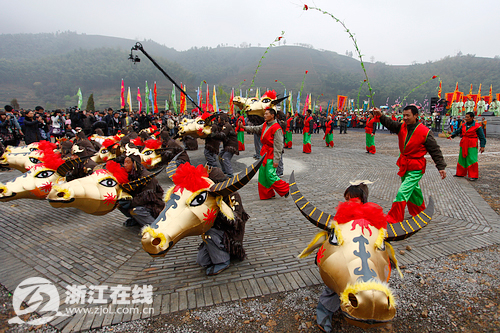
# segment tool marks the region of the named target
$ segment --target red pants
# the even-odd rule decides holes
[[[281,196],[283,196],[287,194],[289,190],[289,184],[281,179],[273,183],[273,185],[269,188],[264,187],[264,186],[259,183],[258,184],[259,197],[262,201],[263,200],[269,199],[275,196],[275,191]]]
[[[466,168],[465,168],[461,165],[458,162],[457,165],[456,175],[464,177],[468,175],[471,178],[478,178],[478,163],[475,163]]]

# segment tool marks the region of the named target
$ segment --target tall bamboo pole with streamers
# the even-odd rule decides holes
[[[416,87],[414,88],[410,91],[404,96],[402,101],[401,101],[400,105],[403,106],[403,103],[410,94],[419,88],[423,85],[424,85],[430,81],[435,79],[440,77],[436,75],[434,75],[429,79],[423,82]]]
[[[269,45],[259,61],[259,62],[253,77],[252,80],[250,87],[251,88],[253,87],[255,82],[254,83],[257,74],[261,65],[262,60],[263,60],[271,47],[275,46],[275,43],[279,41],[283,38],[283,36],[285,33],[285,31],[282,31],[280,36],[276,37],[274,41]]]

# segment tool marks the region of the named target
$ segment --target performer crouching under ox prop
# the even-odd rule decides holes
[[[197,261],[201,265],[207,268],[206,275],[216,275],[229,266],[230,255],[244,260],[245,254],[242,244],[244,233],[244,226],[248,216],[243,208],[240,196],[236,192],[250,181],[257,171],[263,160],[262,158],[243,172],[229,179],[222,181],[225,177],[220,169],[210,169],[200,165],[195,167],[188,163],[183,164],[178,167],[174,162],[170,162],[167,168],[167,173],[174,183],[165,196],[165,208],[154,222],[142,230],[142,245],[145,251],[152,256],[163,256],[181,239],[188,236],[202,235],[204,243],[200,248]]]
[[[292,172],[290,179],[290,190],[292,198],[301,212],[309,221],[322,230],[316,235],[308,246],[298,257],[305,257],[319,247],[316,257],[316,263],[319,269],[321,277],[328,288],[340,296],[340,309],[351,324],[363,327],[368,327],[386,323],[394,318],[396,311],[394,297],[387,284],[391,271],[390,260],[397,266],[397,261],[389,241],[403,239],[417,232],[430,222],[434,208],[433,202],[431,197],[426,209],[411,220],[388,226],[386,216],[383,212],[381,207],[373,203],[366,203],[367,195],[361,189],[361,195],[351,195],[351,190],[346,192],[346,198],[349,202],[340,203],[335,216],[323,212],[310,203],[299,191]],[[328,314],[320,310],[323,314],[318,316],[320,325]]]

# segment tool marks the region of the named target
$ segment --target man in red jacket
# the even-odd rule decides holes
[[[304,122],[303,135],[303,153],[305,153],[310,154],[312,150],[311,149],[311,135],[313,132],[313,118],[311,115],[312,111],[309,109],[307,109],[305,118]]]
[[[245,126],[240,123],[239,126],[251,134],[261,134],[260,139],[262,143],[262,147],[260,151],[261,156],[267,155],[259,169],[258,186],[260,200],[272,199],[275,195],[275,191],[281,196],[287,197],[289,193],[289,184],[278,177],[276,171],[283,151],[284,141],[283,132],[280,125],[276,120],[276,110],[270,108],[265,111],[264,116],[264,124],[257,126]]]
[[[394,121],[382,114],[378,108],[374,110],[375,117],[380,117],[380,122],[387,128],[398,135],[400,154],[397,164],[399,168],[398,174],[401,178],[402,182],[388,215],[388,223],[398,223],[404,220],[405,207],[408,205],[409,212],[413,217],[425,209],[425,205],[422,193],[418,183],[425,172],[426,166],[426,160],[424,156],[427,152],[430,154],[443,180],[446,176],[446,164],[439,146],[428,128],[418,122],[418,108],[413,105],[408,105],[403,110],[403,123]]]

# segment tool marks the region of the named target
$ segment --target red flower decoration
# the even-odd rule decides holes
[[[434,79],[438,77],[435,75],[431,78]]]
[[[278,36],[278,41],[282,39],[281,35],[279,38]]]
[[[116,195],[115,195],[111,193],[108,193],[104,195],[104,203],[109,206],[110,205],[114,205],[116,201]]]
[[[52,183],[51,182],[47,182],[41,185],[43,186],[40,186],[40,190],[41,190],[47,193],[51,191],[52,187]]]
[[[308,10],[308,7],[305,3],[304,6],[303,10],[304,8],[304,10]]]
[[[321,260],[324,256],[325,248],[324,250],[323,244],[320,249],[318,251],[317,255],[317,259],[318,265],[321,261]]]
[[[308,70],[306,70],[305,73],[306,75],[308,72]]]
[[[215,209],[210,209],[207,211],[208,212],[203,214],[205,223],[205,225],[207,225],[214,222],[215,219],[217,215],[217,210]]]
[[[242,80],[245,81],[246,81],[246,79]]]
[[[278,80],[275,80],[275,82],[278,82]]]

